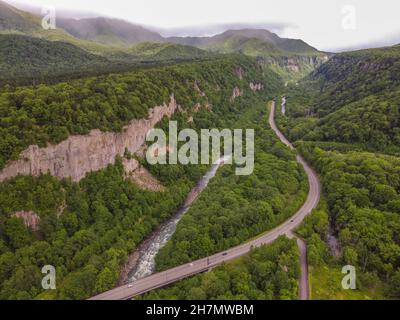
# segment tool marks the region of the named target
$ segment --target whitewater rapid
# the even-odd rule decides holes
[[[164,223],[145,241],[138,247],[137,251],[139,254],[139,259],[128,275],[128,282],[132,282],[141,279],[154,273],[155,269],[155,258],[160,249],[164,247],[174,234],[178,223],[187,212],[197,197],[207,186],[210,181],[216,174],[220,166],[230,158],[229,156],[224,156],[217,160],[211,167],[203,177],[199,180],[197,184],[189,194],[184,204],[169,220]]]

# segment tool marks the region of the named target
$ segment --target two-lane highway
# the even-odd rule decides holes
[[[163,272],[157,273],[129,284],[125,285],[95,296],[90,300],[122,300],[131,298],[147,292],[167,285],[196,274],[206,271],[225,262],[232,260],[244,255],[248,254],[251,248],[271,243],[277,239],[280,235],[286,235],[289,237],[293,237],[292,231],[300,225],[307,214],[317,207],[320,197],[321,189],[318,177],[315,173],[302,157],[298,155],[297,160],[303,167],[308,177],[309,185],[309,191],[307,199],[303,205],[292,218],[269,232],[251,241],[223,252],[167,270]],[[270,109],[269,123],[272,129],[283,143],[293,150],[293,146],[279,130],[276,125],[274,120],[275,110],[275,102],[273,102]],[[308,292],[308,288],[301,288],[301,290]],[[305,285],[300,283],[300,287]]]

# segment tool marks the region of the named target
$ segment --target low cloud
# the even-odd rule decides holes
[[[162,28],[151,26],[147,26],[148,28],[158,32],[166,37],[175,36],[191,36],[195,37],[212,36],[219,34],[228,30],[233,30],[249,28],[256,29],[266,29],[272,32],[279,34],[283,33],[286,28],[294,28],[294,25],[281,23],[275,23],[262,22],[258,23],[237,23],[215,24],[206,25],[186,26],[174,28]]]
[[[388,35],[379,39],[369,41],[358,44],[352,46],[340,47],[331,48],[330,52],[340,52],[353,51],[372,48],[377,48],[389,46],[392,46],[400,44],[400,31]]]

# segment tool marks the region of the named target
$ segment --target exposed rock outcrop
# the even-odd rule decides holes
[[[296,73],[300,72],[300,66],[298,62],[295,59],[289,58],[286,63],[286,68],[291,71]],[[312,61],[310,64],[313,65],[314,65]]]
[[[133,120],[120,133],[106,132],[102,132],[99,130],[93,130],[87,135],[71,136],[66,140],[56,145],[49,145],[43,149],[35,145],[31,146],[20,154],[20,159],[9,163],[0,173],[0,182],[18,175],[28,175],[37,176],[41,174],[48,173],[59,178],[71,177],[74,181],[78,181],[84,177],[88,172],[101,170],[114,162],[117,155],[123,155],[126,149],[133,154],[144,144],[147,132],[155,126],[165,116],[170,117],[179,108],[173,96],[172,95],[169,105],[157,106],[149,110],[149,116],[147,119]]]
[[[239,78],[241,80],[244,78],[245,74],[245,73],[242,67],[238,67],[236,68],[235,69],[235,73]]]
[[[233,92],[230,100],[231,100],[232,103],[236,98],[243,96],[244,93],[243,92],[240,88],[236,86],[233,90]]]
[[[250,85],[250,89],[254,92],[260,91],[264,89],[264,86],[260,83],[256,83],[250,82],[249,87]]]
[[[194,90],[195,88],[196,92],[198,92],[201,97],[205,97],[206,95],[199,87],[197,81],[195,81],[194,86]]]
[[[135,159],[124,159],[123,162],[124,171],[126,176],[129,176],[131,172],[132,172],[139,168],[139,162]]]
[[[297,55],[292,57],[261,57],[257,58],[258,65],[262,67],[269,66],[275,66],[293,75],[298,74],[299,77],[303,77],[311,70],[316,68],[329,59],[330,58],[326,55],[305,56]]]
[[[23,220],[25,226],[31,229],[33,230],[31,231],[37,231],[39,230],[39,226],[40,218],[37,214],[32,211],[18,211],[20,212],[16,212],[13,216],[17,218],[19,218]]]
[[[160,192],[166,190],[157,179],[151,175],[151,173],[145,168],[135,159],[124,159],[123,164],[124,166],[125,176],[127,179],[131,179],[141,188],[145,190],[156,192]]]
[[[211,112],[212,110],[212,106],[208,103],[207,103],[203,105],[199,103],[197,103],[194,107],[194,111],[195,113],[199,112],[201,108],[203,108]]]

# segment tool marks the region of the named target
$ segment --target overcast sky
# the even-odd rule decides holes
[[[172,33],[184,33],[185,28],[191,32],[197,29],[196,36],[202,33],[207,34],[220,31],[215,25],[228,24],[252,25],[269,27],[283,37],[300,38],[321,50],[329,50],[353,47],[360,47],[370,44],[391,44],[391,42],[400,42],[400,0],[247,0],[111,0],[5,0],[10,2],[17,1],[42,6],[51,5],[59,9],[64,8],[95,12],[100,14],[124,19],[135,23],[154,26],[164,29],[172,29]]]

